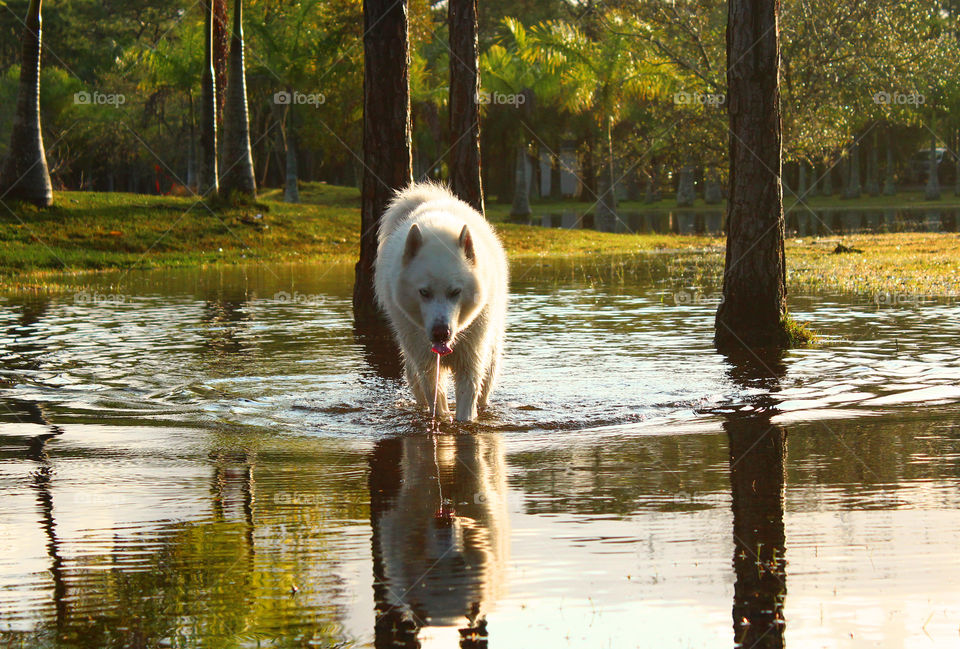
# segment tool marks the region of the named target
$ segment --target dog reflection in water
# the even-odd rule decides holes
[[[421,628],[459,629],[460,647],[486,647],[485,614],[501,594],[508,551],[507,493],[502,445],[498,434],[420,435],[380,440],[370,456],[370,480],[376,612],[376,647],[422,647]]]

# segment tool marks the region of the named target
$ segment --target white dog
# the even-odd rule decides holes
[[[436,375],[436,350],[442,354],[437,409],[438,415],[447,416],[449,412],[444,387],[444,378],[452,370],[455,385],[457,421],[470,421],[476,417],[478,409],[485,406],[496,379],[504,334],[508,294],[508,267],[505,253],[495,232],[481,215],[441,186],[421,183],[413,185],[398,193],[381,219],[375,275],[375,288],[377,300],[387,315],[403,355],[407,379],[418,402],[428,408],[432,402]]]

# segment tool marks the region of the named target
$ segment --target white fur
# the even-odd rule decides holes
[[[478,409],[485,406],[496,380],[504,334],[508,296],[508,267],[505,253],[495,231],[480,214],[439,185],[420,182],[399,192],[381,219],[375,275],[375,289],[378,302],[387,315],[403,355],[407,379],[418,402],[427,408],[432,404],[436,373],[436,355],[431,351],[430,329],[434,324],[445,323],[452,331],[452,353],[442,358],[438,414],[444,416],[449,414],[444,385],[445,376],[452,371],[455,384],[457,421],[469,421],[476,417]],[[407,240],[415,224],[423,240],[412,256],[407,249]],[[461,237],[466,226],[473,248],[472,259]],[[431,297],[425,298],[418,293],[423,288]]]

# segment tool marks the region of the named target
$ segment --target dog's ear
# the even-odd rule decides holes
[[[475,252],[473,240],[468,228],[465,224],[459,236],[459,245],[464,251],[466,258],[472,262],[475,261]]]
[[[423,237],[420,229],[415,222],[410,228],[406,240],[402,263],[406,264],[414,258],[422,246],[423,242]]]

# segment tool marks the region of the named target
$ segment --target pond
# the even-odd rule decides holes
[[[957,232],[960,221],[960,209],[947,207],[867,208],[813,208],[788,200],[785,212],[786,229],[788,236],[828,236],[857,233],[914,232]],[[621,209],[616,227],[617,232],[650,233],[703,234],[722,235],[724,226],[724,211],[719,208],[699,208],[695,209],[641,211]],[[591,203],[583,203],[581,208],[568,210],[561,213],[545,213],[523,221],[527,224],[558,228],[594,228],[594,218]]]
[[[782,647],[950,646],[958,640],[960,505],[960,306],[951,303],[878,305],[871,300],[825,294],[791,296],[791,311],[827,335],[823,345],[773,358],[724,358],[711,346],[715,284],[670,281],[682,257],[653,254],[634,258],[515,264],[504,375],[489,412],[475,425],[446,424],[435,436],[400,381],[393,348],[352,328],[350,265],[286,265],[138,272],[77,278],[78,290],[48,297],[10,293],[0,299],[0,645],[82,647]]]

